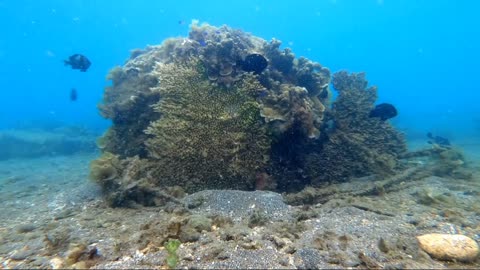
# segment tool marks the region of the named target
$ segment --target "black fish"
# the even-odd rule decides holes
[[[374,109],[370,111],[369,116],[370,117],[378,117],[383,121],[394,117],[397,116],[397,111],[395,107],[391,104],[386,103],[383,103],[376,105]]]
[[[429,141],[427,142],[431,144],[433,143],[437,144],[441,146],[449,146],[451,145],[450,141],[446,138],[439,136],[433,136],[431,132],[428,132],[427,135],[427,137],[434,141]]]
[[[247,55],[243,61],[239,61],[239,63],[242,69],[247,72],[254,72],[254,74],[259,74],[268,66],[268,62],[266,58],[260,54],[254,53],[253,54]]]
[[[78,97],[77,92],[75,88],[72,88],[70,92],[70,100],[72,101],[76,101]]]
[[[91,63],[88,58],[83,55],[79,54],[75,54],[71,56],[70,56],[68,60],[64,60],[64,64],[67,65],[71,65],[72,69],[78,69],[82,72],[86,72],[89,67],[90,67]]]

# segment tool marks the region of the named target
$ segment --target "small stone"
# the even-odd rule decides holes
[[[384,240],[386,239],[380,238],[378,242],[378,246],[379,250],[383,252],[384,253],[388,253],[390,249],[386,241]]]
[[[183,228],[179,235],[179,239],[182,243],[189,242],[195,242],[199,240],[201,235],[201,234],[197,232],[194,228],[190,227]]]
[[[279,263],[280,265],[285,266],[285,267],[289,265],[289,258],[283,257],[285,258],[280,258]]]
[[[37,228],[34,224],[21,224],[23,225],[19,225],[15,228],[18,233],[25,233],[33,231]]]
[[[296,252],[297,251],[295,247],[290,245],[288,245],[284,248],[284,252],[288,254],[292,254]]]
[[[258,242],[254,241],[253,242],[241,243],[240,246],[241,247],[248,250],[257,250],[261,248],[261,246]]]
[[[208,218],[206,216],[198,215],[191,215],[189,219],[187,225],[193,228],[199,232],[204,231],[211,231],[212,225],[212,221]]]
[[[54,220],[59,220],[67,218],[73,216],[75,213],[74,214],[73,209],[67,209],[63,211],[54,215]]]
[[[182,256],[182,260],[189,261],[194,261],[194,256],[192,254],[189,254],[185,255],[183,258]]]
[[[285,240],[277,236],[273,236],[272,238],[273,242],[276,246],[276,247],[280,249],[284,247],[287,244]]]
[[[231,257],[230,256],[224,249],[223,251],[218,254],[217,259],[221,260],[225,260]]]
[[[33,250],[25,249],[25,248],[21,250],[15,250],[10,257],[10,259],[18,261],[23,260],[24,260],[28,257],[34,253]]]
[[[85,261],[82,261],[78,262],[70,266],[71,269],[87,269],[89,268],[86,263]]]
[[[204,259],[210,261],[210,260],[214,260],[220,254],[224,251],[224,246],[223,246],[219,244],[215,244],[209,247],[207,252],[205,253],[204,254]]]
[[[59,257],[55,257],[50,260],[50,265],[52,268],[53,269],[60,269],[64,268],[64,261]]]
[[[67,252],[67,256],[65,261],[67,265],[72,265],[78,262],[81,256],[87,253],[87,251],[88,251],[86,246],[82,244],[74,246]]]
[[[457,234],[429,234],[417,236],[420,248],[426,252],[434,258],[441,260],[448,260],[452,261],[455,260],[465,262],[470,262],[476,259],[479,253],[479,248],[477,243],[472,239],[466,236]]]
[[[43,269],[47,268],[48,263],[48,259],[40,256],[37,256],[33,258],[31,262],[32,265],[37,266],[34,268],[43,268]],[[0,260],[1,262],[1,258]]]

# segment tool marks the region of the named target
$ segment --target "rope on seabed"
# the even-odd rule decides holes
[[[343,183],[333,184],[323,187],[309,187],[297,193],[289,194],[284,194],[285,203],[296,205],[301,204],[307,204],[324,203],[333,199],[341,199],[348,195],[353,196],[364,196],[379,195],[382,193],[387,192],[387,189],[396,185],[402,182],[417,180],[428,175],[425,170],[426,166],[424,165],[418,165],[408,168],[384,180],[376,181],[367,181],[359,179]]]
[[[393,186],[402,182],[409,181],[413,181],[418,179],[424,176],[420,174],[415,177],[412,177],[416,174],[422,172],[420,171],[426,167],[422,165],[416,165],[418,166],[411,167],[403,171],[402,172],[384,180],[378,181],[374,181],[372,186],[362,191],[354,193],[351,195],[362,196],[374,195],[378,194],[379,190],[383,190],[387,193],[387,189]]]

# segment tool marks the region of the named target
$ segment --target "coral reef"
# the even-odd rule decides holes
[[[307,159],[309,169],[308,174],[311,178],[314,185],[329,181],[341,181],[353,177],[365,176],[373,173],[384,177],[391,174],[397,165],[398,157],[407,150],[403,136],[390,123],[374,117],[369,117],[370,112],[374,106],[377,91],[376,87],[367,87],[368,83],[365,79],[365,73],[358,73],[348,74],[345,70],[334,74],[332,82],[339,95],[333,104],[328,121],[325,141],[319,145],[316,141],[312,148],[312,152]]]
[[[159,92],[163,99],[153,108],[163,116],[159,120],[152,122],[145,132],[152,136],[146,142],[151,157],[155,159],[157,169],[155,175],[157,179],[162,179],[160,184],[169,186],[175,184],[181,185],[189,191],[193,191],[209,188],[219,188],[252,189],[256,171],[263,170],[268,161],[268,152],[270,141],[266,134],[267,130],[261,119],[259,105],[255,99],[256,93],[264,89],[252,74],[247,73],[243,75],[242,79],[234,83],[229,89],[213,84],[202,75],[203,67],[198,60],[192,60],[184,64],[158,64],[154,72],[160,80],[159,87],[151,89],[155,92]]]
[[[179,186],[188,192],[210,189],[240,189],[245,190],[262,189],[282,191],[299,190],[310,184],[319,184],[326,181],[343,181],[353,176],[392,173],[397,164],[397,156],[406,149],[402,137],[387,121],[368,117],[376,98],[376,89],[368,87],[363,75],[341,72],[333,75],[333,85],[340,95],[331,107],[330,71],[320,64],[302,57],[296,58],[290,49],[280,49],[281,42],[275,39],[269,42],[245,32],[225,26],[217,27],[193,21],[188,37],[167,39],[160,45],[133,51],[124,66],[113,68],[107,78],[113,83],[105,89],[103,101],[99,106],[102,115],[113,122],[112,126],[97,143],[105,155],[92,164],[92,176],[103,188],[111,205],[130,205],[129,201],[146,205],[162,204],[171,199],[166,190],[173,186]]]
[[[103,99],[103,103],[98,105],[102,116],[112,120],[113,125],[104,135],[99,145],[102,150],[110,152],[126,157],[138,155],[143,157],[147,155],[143,142],[146,140],[147,136],[143,131],[147,128],[151,120],[158,117],[150,106],[159,101],[159,96],[155,93],[150,92],[150,88],[156,86],[158,82],[156,78],[149,73],[145,73],[141,67],[144,62],[138,63],[135,61],[136,64],[126,65],[125,68],[117,67],[111,70],[107,78],[112,81],[112,86],[106,87]],[[154,65],[153,59],[150,64]]]
[[[107,181],[115,178],[119,175],[119,171],[121,168],[120,161],[117,156],[109,152],[104,152],[101,157],[97,159],[92,161],[90,165],[90,179],[91,179],[97,182],[103,183]]]

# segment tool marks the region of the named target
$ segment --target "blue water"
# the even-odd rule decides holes
[[[290,47],[297,56],[305,56],[335,71],[346,69],[350,71],[365,71],[370,84],[379,86],[379,102],[388,102],[397,105],[400,115],[392,122],[411,137],[422,136],[429,130],[454,139],[480,137],[480,77],[477,73],[480,60],[480,24],[478,18],[480,1],[456,0],[366,0],[238,1],[230,2],[222,1],[92,0],[0,0],[0,86],[1,90],[0,109],[0,128],[14,127],[23,121],[59,121],[74,125],[80,125],[99,130],[105,130],[110,123],[100,117],[96,106],[101,100],[104,86],[108,85],[105,76],[110,68],[124,63],[132,49],[160,43],[166,38],[174,36],[186,36],[192,19],[218,26],[224,24],[249,32],[268,40],[274,37],[283,41],[284,47]],[[88,72],[82,73],[64,66],[62,60],[75,53],[86,54],[93,63]],[[72,87],[77,89],[79,97],[76,102],[69,101],[69,92]]]

